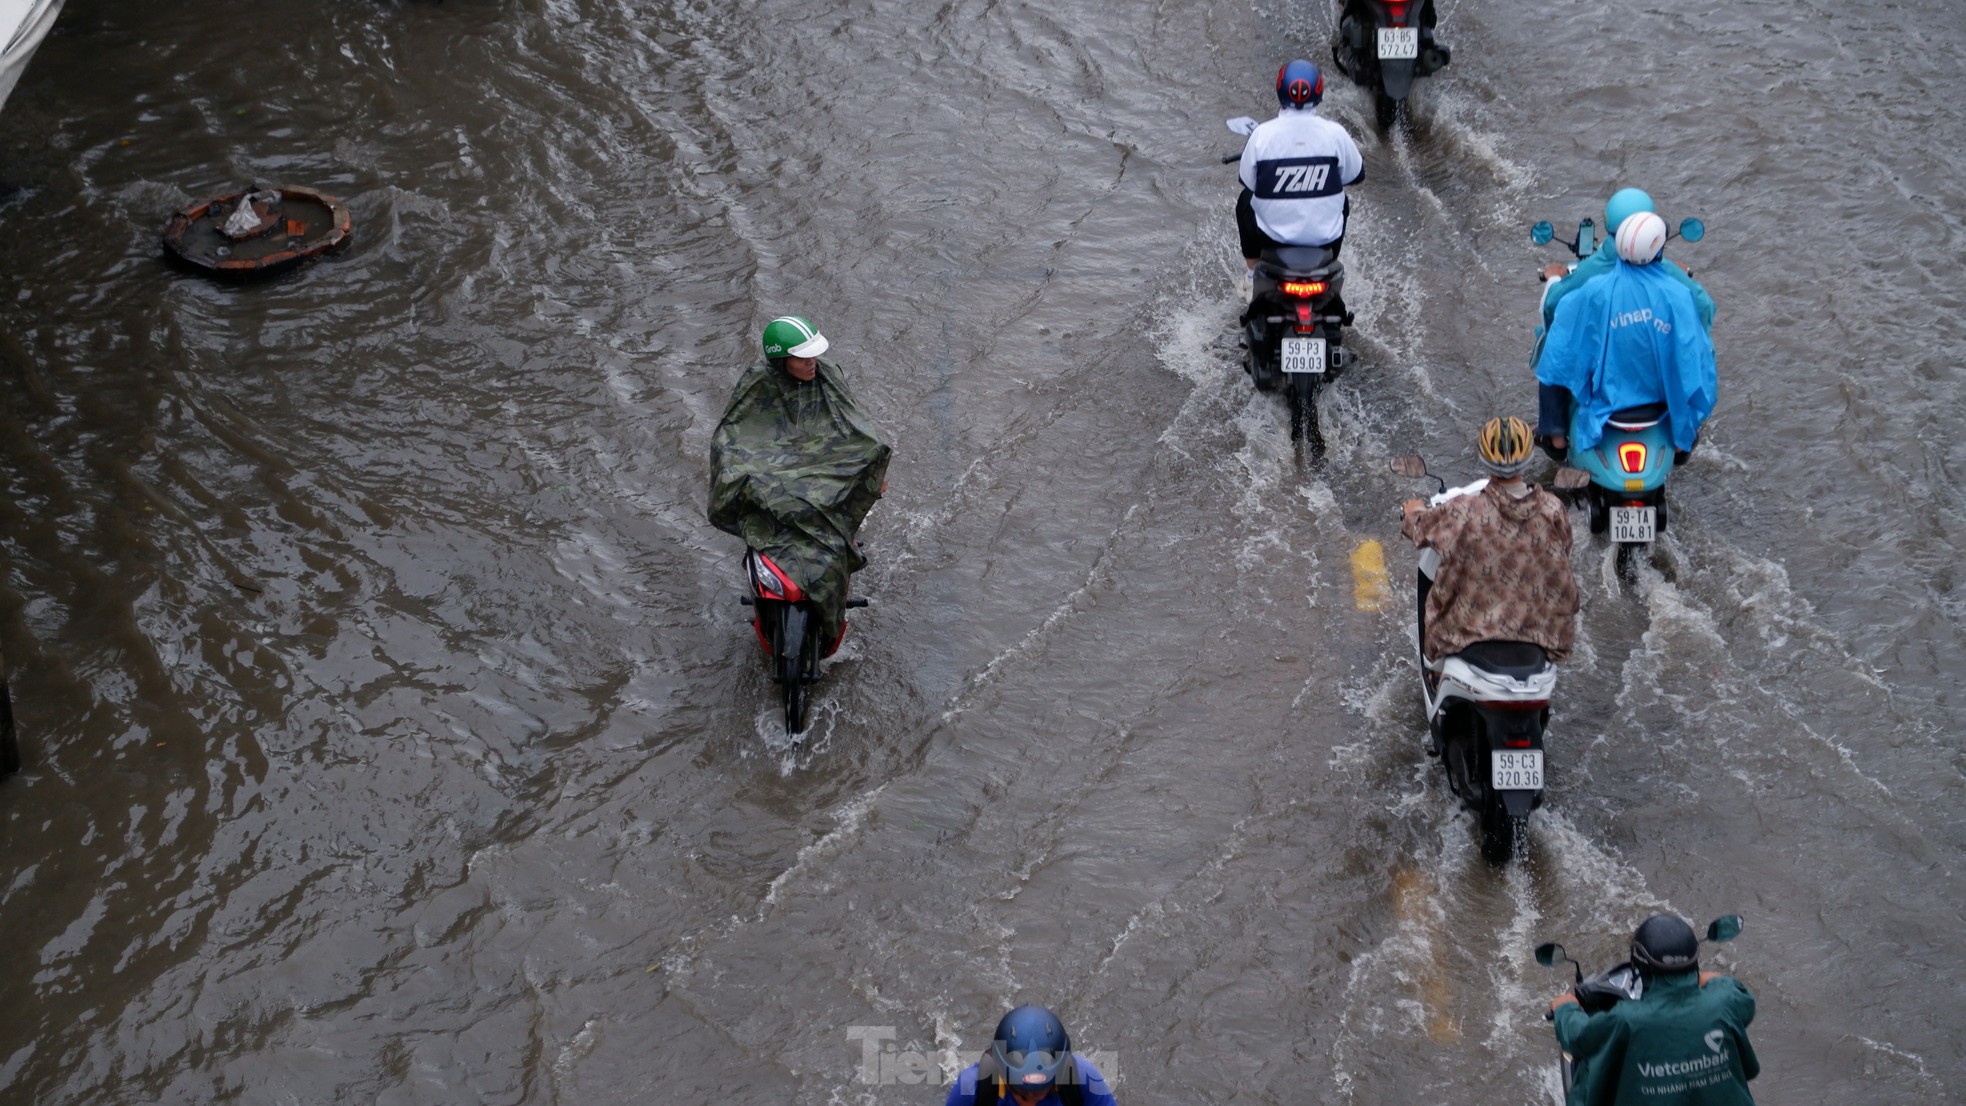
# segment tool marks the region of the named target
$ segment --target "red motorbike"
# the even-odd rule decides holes
[[[843,617],[836,627],[825,626],[822,613],[798,584],[765,554],[753,549],[746,552],[745,562],[750,594],[740,597],[740,602],[753,609],[752,627],[771,662],[773,678],[780,688],[787,735],[801,734],[809,723],[811,685],[820,679],[819,661],[836,654],[844,639],[847,624]],[[866,598],[848,598],[846,608],[864,608],[869,604]]]

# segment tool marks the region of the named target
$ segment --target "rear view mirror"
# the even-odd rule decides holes
[[[1737,914],[1730,914],[1714,920],[1708,927],[1706,939],[1711,942],[1729,942],[1741,933],[1744,925],[1742,917]]]
[[[1679,227],[1679,234],[1682,239],[1688,242],[1699,242],[1704,236],[1705,231],[1703,222],[1696,218],[1689,218],[1682,221]]]
[[[1415,478],[1427,476],[1428,472],[1427,467],[1423,459],[1417,455],[1407,455],[1392,458],[1388,464],[1392,472],[1402,476]]]
[[[1545,943],[1536,947],[1534,955],[1537,962],[1541,965],[1547,967],[1554,967],[1557,962],[1564,957],[1564,949],[1560,944],[1552,943]]]
[[[1239,116],[1226,121],[1226,125],[1229,130],[1239,135],[1248,136],[1257,128],[1258,122],[1254,118],[1247,116]]]
[[[1548,221],[1540,221],[1533,225],[1530,231],[1532,241],[1537,245],[1548,245],[1554,238],[1554,226]]]
[[[1587,486],[1590,482],[1590,476],[1582,470],[1572,467],[1563,467],[1558,469],[1553,481],[1555,487],[1562,490],[1575,490]]]

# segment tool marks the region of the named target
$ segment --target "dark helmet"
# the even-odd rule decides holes
[[[1301,109],[1315,106],[1321,102],[1323,91],[1323,81],[1321,73],[1317,66],[1308,60],[1296,59],[1285,64],[1279,71],[1276,84],[1276,90],[1280,107]]]
[[[1051,1086],[1070,1055],[1070,1040],[1058,1017],[1049,1009],[1034,1005],[1025,1005],[1013,1009],[1000,1020],[994,1032],[992,1055],[1003,1068],[1005,1081],[1013,1087],[1029,1089]]]
[[[1689,923],[1675,915],[1655,914],[1644,921],[1636,930],[1631,941],[1631,959],[1646,973],[1681,973],[1698,969],[1698,937]]]

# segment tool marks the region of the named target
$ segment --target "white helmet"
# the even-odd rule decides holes
[[[1638,212],[1626,217],[1619,226],[1615,238],[1616,250],[1620,258],[1632,264],[1641,265],[1649,264],[1658,258],[1667,240],[1667,229],[1665,223],[1655,212]]]

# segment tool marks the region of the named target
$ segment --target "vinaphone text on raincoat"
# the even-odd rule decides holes
[[[1607,237],[1593,253],[1576,264],[1569,274],[1549,286],[1542,299],[1541,318],[1535,332],[1537,339],[1531,359],[1532,366],[1539,361],[1556,311],[1564,298],[1583,287],[1592,279],[1612,271],[1619,260],[1613,238]],[[1682,268],[1669,258],[1661,257],[1654,263],[1692,294],[1703,325],[1710,334],[1716,307],[1709,293]]]
[[[1567,389],[1573,400],[1570,449],[1590,449],[1599,442],[1606,419],[1618,409],[1664,401],[1675,448],[1689,451],[1718,396],[1714,351],[1693,296],[1658,265],[1638,266],[1619,260],[1612,271],[1585,284],[1561,302],[1536,372],[1539,383]],[[1563,432],[1561,428],[1544,427],[1544,432]]]
[[[849,575],[866,564],[854,543],[855,533],[880,493],[891,452],[856,405],[837,366],[821,360],[814,380],[802,383],[765,360],[745,370],[712,437],[709,518],[714,527],[742,538],[748,547],[765,554],[803,588],[829,626],[837,627],[843,614]]]

